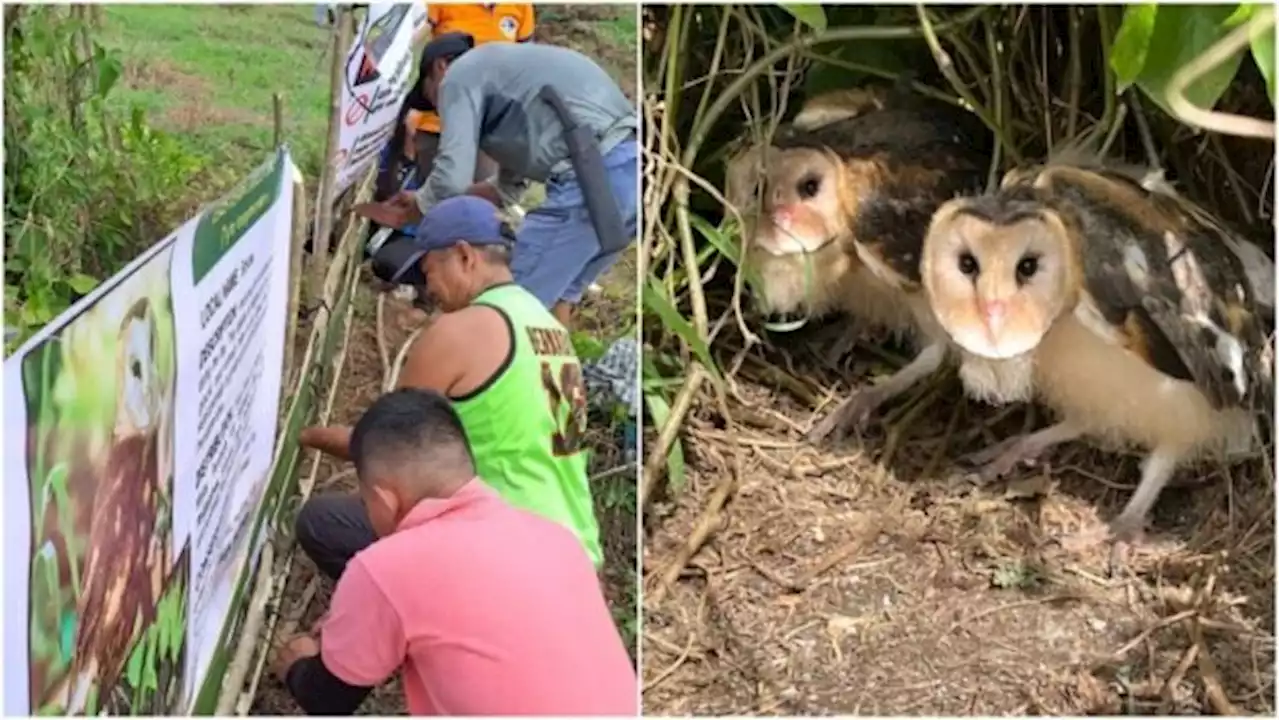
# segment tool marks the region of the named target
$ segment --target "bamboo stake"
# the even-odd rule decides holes
[[[263,624],[267,625],[268,643],[243,643],[242,647],[247,646],[249,652],[258,647],[263,651],[258,654],[253,673],[236,706],[236,715],[247,715],[257,691],[266,663],[274,648],[276,631],[281,615],[279,602],[264,602],[259,605],[271,614],[255,628],[254,634],[244,633],[245,638],[259,638]],[[343,344],[333,360],[333,373],[325,405],[319,417],[320,424],[327,424],[335,405],[350,344],[351,331],[354,326],[355,295],[359,282],[359,266],[353,262],[347,287],[348,301],[343,323]],[[287,587],[296,554],[291,551],[286,558],[282,570],[263,585],[270,588],[269,597],[278,600]],[[305,498],[309,496],[318,474],[321,457],[318,452],[314,456],[307,483],[300,485],[300,495]],[[257,616],[261,621],[266,612],[258,612]],[[245,658],[246,667],[251,658]]]
[[[226,685],[225,681],[238,675],[241,679],[251,659],[254,644],[241,642],[238,646],[224,678],[224,685],[214,715],[221,716],[230,715],[232,702],[237,694],[227,691],[227,687],[236,687],[236,685]],[[262,549],[255,586],[264,587],[270,583],[274,558],[274,546],[268,541]],[[241,633],[242,637],[255,637],[259,634],[263,617],[262,613],[251,613],[245,619]]]
[[[348,48],[351,42],[351,25],[348,21],[349,9],[340,6],[336,11],[337,17],[334,25],[330,82],[331,87],[330,112],[325,159],[315,212],[313,251],[311,257],[309,301],[314,301],[320,297],[324,280],[324,269],[327,265],[331,233],[333,225],[332,213],[336,170],[336,156],[340,142],[342,96],[344,91],[343,79]]]
[[[278,149],[283,141],[283,119],[282,96],[277,92],[273,94],[273,148]]]
[[[285,385],[292,385],[294,378],[294,367],[293,363],[296,345],[298,320],[303,283],[302,270],[307,227],[307,203],[305,183],[299,173],[295,176],[293,188],[293,210],[294,214],[289,263],[290,292],[288,302],[287,327],[282,371]]]
[[[278,599],[292,567],[293,553],[287,556],[281,573],[270,572],[264,577],[261,572],[255,582],[242,629],[255,629],[254,633],[240,632],[233,663],[228,666],[218,704],[218,715],[229,715],[232,709],[251,705],[266,659],[273,650],[272,643],[260,643],[261,629],[265,618],[268,632],[273,634],[278,617],[267,616],[269,600]],[[359,265],[355,252],[367,220],[353,216],[348,218],[348,223],[324,279],[320,302],[292,393],[290,410],[285,417],[291,417],[302,397],[310,375],[307,369],[312,368],[327,341],[331,309],[337,298],[340,285],[349,283],[352,293],[359,277]],[[278,466],[284,457],[286,435],[282,433],[276,440],[271,477],[275,475]],[[357,197],[362,201],[372,194],[374,172],[370,171],[358,188]],[[253,690],[245,701],[242,697],[255,649],[261,649],[250,685]],[[314,484],[313,476],[308,482],[299,486],[299,496],[306,500]],[[329,406],[324,413],[325,419],[331,410],[339,376],[331,380]],[[352,295],[347,311],[347,329],[348,333],[355,299]],[[345,343],[339,356],[346,357]],[[316,472],[318,455],[311,472]]]

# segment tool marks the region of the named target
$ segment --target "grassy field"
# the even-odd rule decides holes
[[[284,97],[284,136],[294,148],[303,172],[313,178],[319,171],[326,137],[329,88],[328,29],[316,26],[311,5],[110,5],[104,6],[105,23],[99,41],[122,52],[126,60],[123,85],[112,97],[118,110],[139,104],[159,128],[179,133],[189,141],[191,148],[211,158],[216,168],[241,170],[251,166],[272,149],[272,95],[278,92]],[[539,6],[538,40],[569,45],[600,61],[633,95],[637,30],[635,13],[625,8],[598,6]]]
[[[242,6],[106,5],[98,41],[122,54],[122,81],[111,94],[108,108],[123,114],[141,106],[154,127],[175,134],[186,149],[205,158],[202,168],[189,184],[190,198],[173,198],[176,204],[195,206],[212,200],[270,153],[272,146],[272,94],[278,92],[284,97],[284,133],[310,186],[321,168],[327,128],[329,60],[326,55],[330,31],[315,24],[312,5]],[[636,18],[632,9],[621,6],[539,6],[537,40],[570,46],[597,60],[616,77],[629,96],[635,97]],[[592,485],[606,546],[607,593],[625,640],[634,648],[637,627],[635,483],[630,474],[610,476]],[[634,262],[630,257],[599,281],[603,291],[584,304],[578,337],[583,347],[603,350],[603,344],[633,324],[635,314]],[[338,421],[353,419],[376,394],[377,378],[351,377],[349,397],[340,398],[333,417]],[[593,454],[592,473],[608,470],[619,458],[611,427],[592,428],[600,443]],[[281,688],[265,679],[254,712],[295,712]],[[372,345],[372,292],[361,292],[353,346]],[[364,711],[400,712],[398,691],[380,694]],[[404,323],[391,331],[393,341],[408,335]],[[307,578],[293,578],[291,589],[306,584]],[[359,376],[362,362],[347,362]]]
[[[316,26],[310,5],[214,6],[121,4],[104,7],[105,21],[99,41],[122,52],[125,62],[122,86],[112,98],[120,109],[139,104],[158,128],[180,134],[192,149],[211,158],[213,167],[228,171],[231,178],[260,161],[272,149],[272,95],[278,91],[284,98],[284,132],[308,178],[317,176],[326,139],[329,90],[328,29]]]

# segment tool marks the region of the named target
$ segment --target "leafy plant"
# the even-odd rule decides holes
[[[5,46],[5,238],[6,272],[4,317],[6,328],[6,352],[12,352],[24,340],[159,239],[172,224],[174,211],[192,175],[201,168],[204,160],[185,151],[177,139],[150,127],[141,108],[134,107],[125,119],[110,115],[105,103],[125,71],[118,55],[94,41],[94,9],[90,6],[27,6],[6,9]]]
[[[1225,5],[1165,5],[1146,3],[1127,6],[1110,54],[1110,68],[1115,73],[1118,93],[1135,84],[1149,98],[1167,111],[1167,91],[1176,72],[1221,40],[1233,29],[1246,22],[1264,6],[1255,4]],[[1193,105],[1209,109],[1216,105],[1236,76],[1245,53],[1242,48],[1187,87],[1186,94]],[[1269,100],[1275,105],[1275,35],[1272,31],[1255,35],[1251,44],[1251,55],[1266,81]]]

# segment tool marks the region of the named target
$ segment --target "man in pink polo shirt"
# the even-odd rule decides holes
[[[351,432],[350,451],[360,481],[360,493],[378,540],[352,557],[341,574],[318,639],[304,634],[282,648],[275,670],[307,714],[343,715],[354,713],[369,692],[400,670],[410,715],[639,715],[637,675],[606,606],[593,565],[574,535],[561,525],[509,505],[477,478],[464,429],[447,398],[430,390],[402,389],[383,396],[370,407]]]

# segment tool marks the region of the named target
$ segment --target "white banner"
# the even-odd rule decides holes
[[[394,124],[417,70],[412,43],[413,37],[427,22],[426,8],[421,2],[409,3],[371,3],[346,59],[340,114],[340,143],[335,159],[336,167],[335,194],[340,193],[360,178],[377,159],[394,131]]]
[[[179,228],[36,335],[4,363],[4,682],[6,715],[97,713],[163,715],[188,713],[207,672],[249,554],[251,529],[267,488],[277,427],[287,315],[294,166],[283,149],[231,194]]]

